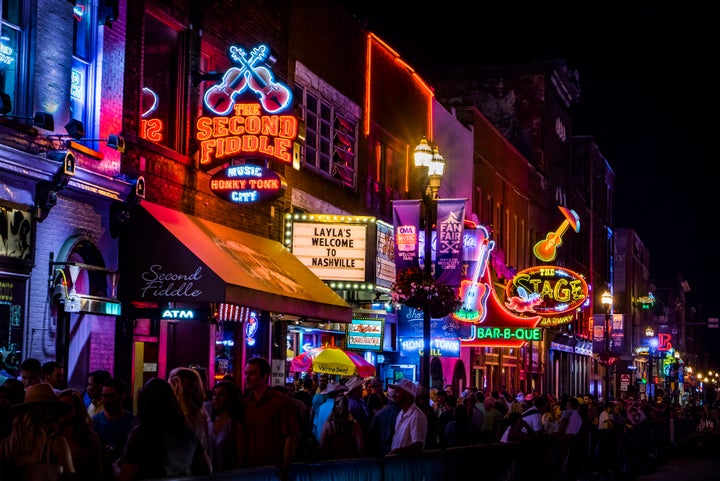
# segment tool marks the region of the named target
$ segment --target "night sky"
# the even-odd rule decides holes
[[[714,277],[720,266],[720,255],[714,254],[720,173],[715,165],[720,155],[717,113],[719,106],[714,47],[718,42],[713,16],[703,8],[678,13],[676,5],[663,11],[659,5],[647,5],[654,10],[644,10],[636,5],[623,5],[622,11],[612,11],[605,3],[578,5],[514,5],[510,2],[462,2],[451,0],[436,3],[422,10],[416,2],[341,0],[364,24],[397,51],[417,72],[449,66],[518,64],[542,59],[564,59],[579,75],[582,98],[574,108],[574,135],[592,135],[616,175],[615,226],[635,229],[650,252],[652,279],[657,287],[677,286],[680,275],[691,287],[686,300],[714,317],[720,314],[720,296],[715,294]]]

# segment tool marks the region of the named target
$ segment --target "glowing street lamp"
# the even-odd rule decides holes
[[[425,224],[424,229],[424,271],[429,277],[432,273],[432,250],[431,252],[433,219],[437,214],[437,197],[445,167],[445,161],[437,147],[431,147],[424,136],[414,150],[414,159],[415,167],[423,170],[427,184],[423,193],[424,219]],[[430,390],[431,315],[429,305],[424,305],[423,310],[423,352],[421,368],[421,385]]]
[[[607,360],[606,371],[606,379],[605,388],[607,392],[605,396],[607,402],[610,398],[610,362],[611,346],[610,342],[611,312],[613,305],[613,295],[608,291],[604,291],[601,296],[601,303],[606,306],[605,315],[605,340]]]

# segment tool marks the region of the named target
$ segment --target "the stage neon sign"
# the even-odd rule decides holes
[[[573,317],[567,314],[580,307],[585,301],[588,295],[588,287],[586,282],[578,273],[561,267],[551,266],[536,266],[517,273],[513,279],[505,286],[506,298],[505,307],[519,313],[529,313],[544,316],[539,326],[552,326],[572,321]]]

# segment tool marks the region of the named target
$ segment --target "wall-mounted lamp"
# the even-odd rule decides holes
[[[134,189],[128,196],[125,202],[113,202],[110,207],[110,232],[112,237],[115,238],[122,234],[129,223],[133,210],[139,205],[141,201],[145,199],[145,181],[143,176],[140,176],[135,183]]]
[[[41,111],[36,111],[33,117],[22,116],[18,115],[10,115],[12,108],[12,101],[9,95],[4,92],[0,92],[0,116],[13,119],[32,120],[32,125],[49,131],[54,131],[54,119],[51,113]]]
[[[74,176],[75,172],[75,157],[71,152],[63,151],[51,151],[47,153],[48,158],[52,160],[60,161],[61,165],[53,177],[51,181],[39,181],[36,186],[35,204],[36,208],[36,215],[38,222],[42,222],[48,216],[51,209],[56,205],[58,192],[65,188],[69,182],[70,178]]]
[[[107,139],[85,139],[86,132],[82,121],[75,119],[71,119],[64,127],[68,136],[78,142],[106,142],[108,147],[113,149],[121,153],[125,153],[125,138],[118,134],[110,134]]]

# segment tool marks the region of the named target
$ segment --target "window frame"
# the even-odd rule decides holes
[[[305,122],[306,136],[301,151],[301,164],[306,168],[342,185],[353,189],[357,189],[358,152],[358,133],[360,118],[331,100],[319,90],[306,85],[296,79],[294,91],[297,110],[301,119]],[[338,92],[337,98],[344,98]]]

